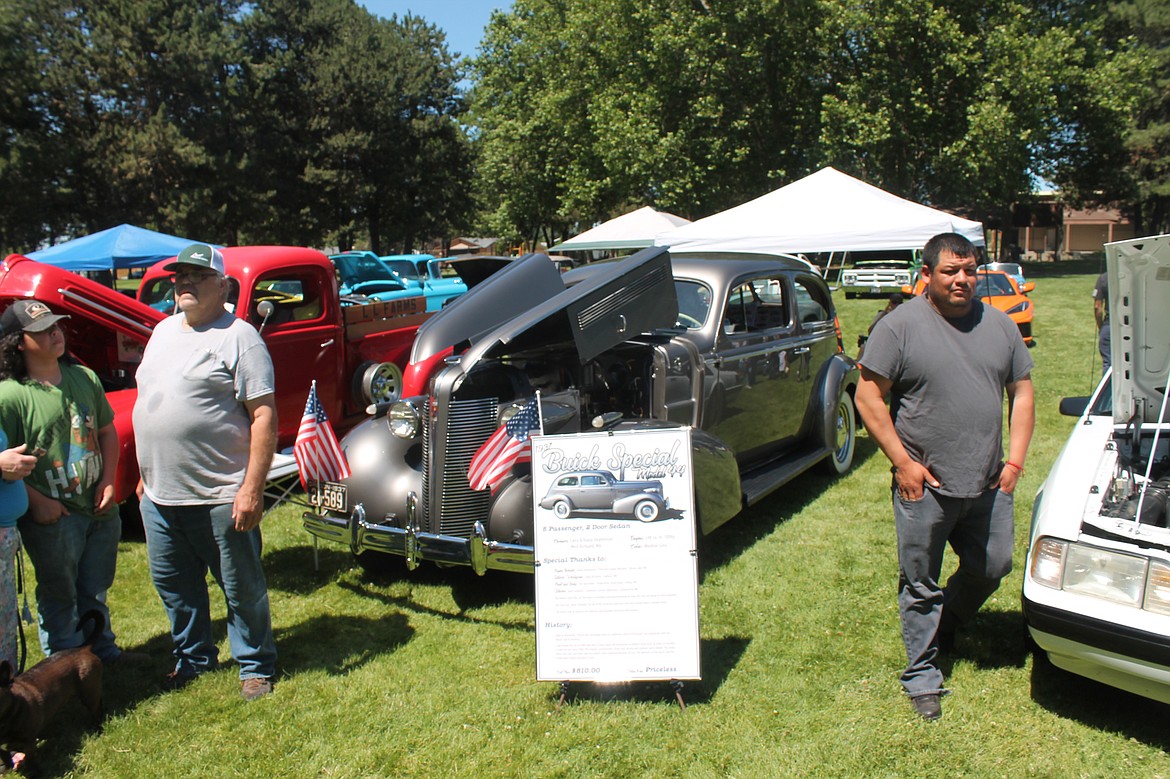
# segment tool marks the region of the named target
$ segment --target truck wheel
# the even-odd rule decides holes
[[[401,392],[403,374],[398,366],[390,362],[367,362],[360,366],[355,374],[355,395],[359,405],[387,403],[397,400]]]
[[[557,500],[554,504],[552,508],[554,515],[560,519],[565,519],[569,517],[572,510],[570,504],[564,500]]]
[[[634,516],[639,520],[643,522],[651,522],[657,519],[660,512],[660,508],[658,504],[651,500],[642,500],[634,507]]]
[[[824,462],[824,469],[831,474],[838,475],[844,474],[851,468],[854,456],[857,430],[856,416],[853,400],[848,391],[842,390],[838,399],[835,412],[832,419],[833,425],[831,430],[826,431],[826,443],[832,452]]]

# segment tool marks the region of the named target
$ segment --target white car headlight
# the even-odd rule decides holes
[[[387,420],[390,431],[397,437],[404,439],[414,438],[418,434],[420,427],[420,414],[413,404],[408,401],[397,401],[391,407],[387,414]]]
[[[1037,541],[1032,550],[1029,574],[1033,581],[1048,587],[1170,615],[1170,565],[1140,556],[1044,537]]]
[[[1005,312],[1009,314],[1018,313],[1025,311],[1030,307],[1030,302],[1024,301],[1012,307]]]
[[[1142,606],[1148,559],[1098,548],[1072,544],[1067,549],[1064,570],[1063,589],[1115,602],[1138,607]]]

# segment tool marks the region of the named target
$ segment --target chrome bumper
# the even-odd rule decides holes
[[[422,532],[410,523],[404,528],[372,523],[367,520],[364,507],[359,503],[345,519],[306,511],[302,518],[304,528],[316,538],[348,545],[354,554],[371,551],[404,557],[408,569],[413,570],[424,560],[442,564],[470,566],[479,576],[490,570],[530,573],[534,570],[534,552],[532,547],[498,542],[488,539],[482,523],[475,522],[470,536],[466,538]]]

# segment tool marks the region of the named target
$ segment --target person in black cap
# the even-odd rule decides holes
[[[114,581],[121,527],[113,484],[120,449],[112,412],[97,375],[65,358],[65,337],[58,323],[69,317],[53,313],[41,300],[17,300],[0,315],[0,424],[12,443],[24,443],[26,451],[38,459],[25,480],[29,509],[18,521],[20,536],[36,572],[39,637],[45,655],[82,645],[84,637],[79,627],[79,616],[96,609],[104,617],[104,626],[92,649],[105,662],[143,659],[146,655],[125,652],[116,645],[105,594]]]
[[[261,561],[263,490],[276,443],[277,423],[274,399],[274,370],[267,348],[254,327],[225,309],[229,285],[222,254],[212,246],[197,243],[184,249],[165,269],[174,273],[177,313],[160,322],[153,331],[136,374],[138,392],[133,419],[140,475],[139,495],[152,578],[170,620],[176,663],[163,685],[173,690],[218,667],[218,650],[213,636],[206,575],[209,570],[225,594],[230,651],[239,668],[242,696],[250,701],[271,693],[277,656],[267,587]]]

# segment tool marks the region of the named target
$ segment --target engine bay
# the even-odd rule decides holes
[[[549,353],[512,355],[507,358],[477,365],[456,391],[456,399],[495,396],[503,406],[515,401],[525,401],[539,390],[543,405],[573,397],[578,406],[576,417],[586,426],[594,419],[644,418],[651,415],[654,351],[652,345],[629,342],[602,354],[582,365],[571,348],[558,350],[559,355],[572,355],[564,359],[553,358]]]
[[[1111,442],[1116,452],[1116,461],[1102,500],[1100,516],[1135,523],[1142,526],[1170,529],[1170,431],[1160,430],[1155,426],[1128,424],[1117,428]]]

